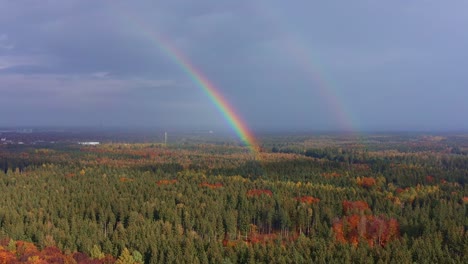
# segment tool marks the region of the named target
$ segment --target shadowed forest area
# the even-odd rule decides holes
[[[166,145],[147,142],[116,143],[106,142],[96,146],[84,146],[65,141],[52,144],[0,144],[0,263],[313,263],[466,263],[468,259],[468,190],[466,184],[468,177],[468,135],[375,134],[362,136],[322,134],[318,135],[266,135],[260,138],[261,152],[253,155],[246,147],[230,141],[179,140]]]

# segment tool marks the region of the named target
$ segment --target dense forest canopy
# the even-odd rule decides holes
[[[348,262],[371,263],[466,263],[468,259],[468,190],[466,184],[468,176],[468,135],[381,134],[361,135],[318,134],[314,135],[265,135],[261,137],[261,153],[254,154],[234,140],[223,141],[219,139],[185,136],[174,139],[167,145],[155,143],[148,137],[111,143],[108,137],[101,135],[102,144],[95,146],[80,146],[63,134],[57,142],[49,134],[47,141],[25,140],[26,144],[0,144],[0,263],[257,263],[343,263]]]

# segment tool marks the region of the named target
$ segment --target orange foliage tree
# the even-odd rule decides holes
[[[370,188],[375,185],[376,185],[376,179],[375,179],[371,177],[358,177],[356,180],[358,185],[365,188]]]
[[[202,187],[207,187],[211,189],[215,189],[223,187],[223,184],[222,183],[218,183],[212,184],[205,182],[204,182],[199,185]]]
[[[0,248],[0,263],[18,263],[18,262],[14,253],[9,251],[2,248]]]
[[[318,198],[317,198],[310,196],[303,196],[299,197],[296,197],[295,200],[299,201],[299,202],[307,204],[312,204],[317,203],[321,200]]]
[[[163,179],[165,180],[161,180],[157,181],[157,185],[159,186],[164,185],[168,185],[177,183],[177,180],[175,179],[171,180]]]
[[[66,264],[113,264],[116,260],[111,256],[107,256],[102,259],[91,259],[86,254],[78,252],[71,254],[64,254],[58,247],[47,247],[40,251],[33,243],[22,241],[18,241],[16,242],[7,238],[0,241],[0,264],[34,263],[35,264],[61,263]]]
[[[391,240],[399,238],[399,223],[394,219],[387,219],[381,216],[365,215],[361,215],[353,214],[334,221],[332,228],[335,234],[336,240],[343,243],[350,243],[353,245],[357,246],[360,241],[366,241],[371,246],[377,245],[384,246]]]
[[[270,196],[270,198],[273,194],[271,190],[261,189],[252,189],[247,192],[247,196],[250,197],[265,195]]]

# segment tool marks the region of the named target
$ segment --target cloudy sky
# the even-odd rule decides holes
[[[419,1],[352,1],[208,0],[124,1],[66,0],[0,0],[0,126],[134,126],[209,129],[231,129],[220,112],[203,91],[187,74],[154,36],[158,35],[168,45],[182,54],[213,83],[253,130],[464,130],[468,129],[468,2],[460,0],[448,1],[425,0]]]

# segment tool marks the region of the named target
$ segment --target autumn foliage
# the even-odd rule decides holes
[[[247,192],[247,195],[248,197],[252,197],[264,195],[271,197],[273,194],[271,190],[263,189],[252,189]]]
[[[405,191],[406,190],[402,188],[398,188],[395,190],[396,194],[399,194]]]
[[[274,147],[278,151],[254,153],[240,141],[223,142],[214,135],[209,135],[209,145],[198,135],[192,140],[181,134],[171,138],[171,144],[144,143],[140,144],[107,143],[94,147],[79,146],[65,142],[58,144],[41,143],[39,147],[48,149],[35,151],[34,145],[0,145],[0,192],[2,196],[0,215],[0,233],[35,243],[0,238],[0,263],[82,263],[92,264],[115,263],[221,263],[225,262],[254,263],[356,263],[365,262],[388,263],[465,263],[466,209],[468,202],[466,183],[468,156],[443,151],[458,142],[444,142],[434,148],[408,146],[406,134],[401,142],[398,136],[379,136],[375,139],[354,142],[354,135],[344,136],[337,143],[327,137],[307,141],[305,136],[269,139],[266,135],[261,143],[264,148]],[[317,157],[306,155],[308,147],[313,149]],[[468,135],[463,144],[468,147]]]
[[[8,239],[3,239],[0,243],[0,263],[11,264],[27,263],[42,264],[54,263],[73,264],[106,264],[115,263],[115,258],[106,255],[103,259],[98,260],[96,259],[92,259],[86,254],[78,252],[71,254],[64,254],[58,247],[47,247],[41,250],[38,249],[33,243],[22,241],[15,241]]]
[[[352,214],[354,215],[345,216],[341,219],[335,220],[332,227],[337,241],[344,243],[350,243],[353,245],[358,245],[360,241],[366,241],[371,246],[377,245],[384,246],[391,240],[399,238],[399,223],[394,219],[386,219],[385,217],[369,215],[362,215]]]
[[[218,183],[212,184],[205,182],[204,182],[199,185],[202,187],[206,187],[211,189],[215,189],[223,187],[223,184],[222,183]]]
[[[342,204],[343,208],[343,214],[359,213],[370,212],[370,208],[368,204],[364,201],[348,201],[344,200]]]
[[[358,185],[365,188],[370,188],[375,185],[376,185],[376,180],[374,178],[370,177],[358,177],[357,180],[356,179]]]
[[[335,172],[331,172],[329,173],[322,173],[321,175],[326,178],[332,178],[341,177],[342,175],[342,174]]]
[[[294,198],[299,202],[307,204],[312,204],[317,203],[321,200],[318,198],[317,198],[310,196],[303,196],[299,197]]]
[[[394,219],[388,219],[382,216],[375,216],[371,214],[371,210],[368,204],[363,201],[343,201],[342,205],[343,207],[343,217],[334,221],[332,227],[336,240],[343,243],[350,243],[355,246],[359,244],[360,241],[366,241],[371,246],[377,245],[384,246],[390,241],[399,237],[399,223]],[[367,214],[363,214],[363,212],[367,212]]]
[[[128,178],[125,177],[121,177],[120,180],[120,182],[131,182],[135,180]]]
[[[14,253],[4,249],[3,247],[0,247],[0,263],[19,263],[19,261],[17,259],[15,254]]]
[[[426,182],[429,183],[433,183],[435,180],[434,176],[428,175],[425,177]]]
[[[157,185],[159,186],[164,185],[169,185],[177,183],[177,180],[175,179],[171,180],[165,179],[163,180],[161,180],[157,181]]]

